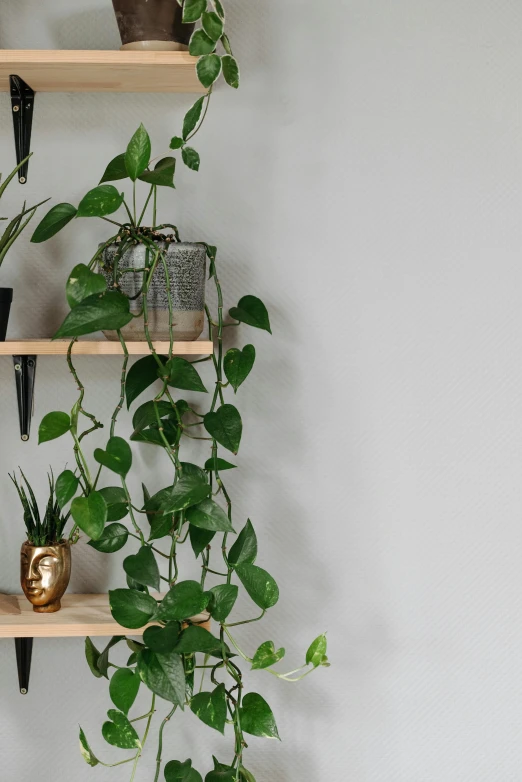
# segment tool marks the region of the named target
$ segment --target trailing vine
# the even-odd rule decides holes
[[[173,759],[166,730],[177,711],[189,707],[205,724],[225,735],[227,726],[234,737],[226,758],[213,760],[213,768],[206,773],[205,782],[256,782],[243,761],[249,735],[279,739],[275,716],[263,696],[247,689],[242,663],[288,682],[296,682],[327,663],[325,634],[316,638],[307,651],[303,665],[284,674],[275,668],[286,652],[267,640],[255,651],[243,649],[234,629],[261,620],[280,597],[275,579],[256,563],[259,543],[251,520],[239,524],[225,475],[237,466],[222,455],[223,451],[238,455],[243,429],[241,413],[227,398],[245,382],[256,362],[254,345],[223,351],[224,329],[242,324],[272,333],[267,308],[256,296],[246,295],[225,314],[215,246],[204,243],[217,303],[215,312],[205,307],[209,336],[215,345],[210,359],[215,377],[207,412],[179,397],[181,391],[209,394],[196,366],[207,358],[190,361],[176,355],[171,290],[166,258],[168,243],[180,241],[176,226],[155,226],[157,187],[169,184],[156,178],[149,168],[150,141],[142,125],[131,140],[121,163],[133,184],[132,204],[112,186],[101,185],[86,194],[77,209],[69,204],[54,206],[34,232],[33,241],[43,241],[65,226],[74,215],[105,217],[123,207],[129,220],[118,223],[118,231],[98,249],[88,264],[78,264],[67,279],[66,294],[71,309],[54,338],[71,338],[67,361],[80,395],[70,413],[55,410],[44,417],[38,430],[41,443],[70,433],[77,470],[65,470],[57,480],[56,494],[61,510],[68,506],[76,527],[90,538],[89,546],[108,555],[137,540],[140,546],[123,560],[127,586],[108,592],[113,619],[130,631],[128,635],[113,637],[102,651],[86,638],[86,658],[94,677],[108,679],[112,704],[101,730],[106,743],[132,754],[110,763],[100,759],[81,728],[79,746],[87,764],[113,767],[128,764],[133,781],[161,699],[168,702],[158,727],[154,782],[158,782],[162,769],[166,782],[202,782],[202,774],[192,767],[192,760]],[[123,353],[121,374],[106,447],[87,453],[85,437],[103,425],[84,406],[85,388],[73,363],[75,339],[100,330],[117,330]],[[129,441],[162,448],[166,458],[167,485],[152,495],[143,485],[143,498],[133,499],[129,482],[134,455],[127,439],[120,434],[119,414],[125,403],[129,409],[148,391],[150,397],[135,409]],[[150,333],[147,295],[155,274],[164,274],[169,310],[169,354],[157,355]],[[121,329],[135,317],[142,317],[149,353],[128,368],[128,350]],[[141,273],[141,311],[132,313],[129,299],[121,290],[121,279],[130,271]],[[178,558],[180,547],[190,545],[201,566],[200,580],[183,579]],[[138,244],[145,246],[145,265],[132,270],[119,263],[130,246]],[[241,585],[256,607],[250,615],[231,618]],[[200,465],[183,461],[183,447],[187,440],[199,440],[203,455]],[[140,687],[150,690],[150,706],[144,714],[129,717]],[[105,276],[97,271],[105,247],[116,242],[119,250]],[[148,182],[150,189],[139,218],[135,198],[137,179]],[[111,649],[125,643],[131,652],[125,667],[111,661]],[[99,487],[99,481],[109,475],[118,476],[120,485]],[[152,228],[140,225],[152,200]],[[145,627],[140,642],[131,633]],[[196,672],[203,674],[196,692]]]

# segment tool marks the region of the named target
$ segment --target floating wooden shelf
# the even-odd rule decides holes
[[[60,611],[50,614],[42,614],[34,612],[32,606],[24,595],[4,595],[0,596],[0,638],[19,638],[82,637],[86,636],[101,637],[109,637],[117,635],[141,636],[145,628],[130,630],[119,625],[112,617],[107,594],[65,594],[62,600],[62,607]],[[204,613],[191,618],[192,622],[202,624],[206,629],[210,629],[208,624],[209,614]]]
[[[18,356],[27,355],[66,355],[71,340],[31,340],[15,340],[0,342],[0,355]],[[75,343],[71,352],[75,355],[107,356],[114,355],[123,355],[122,347],[118,341],[101,340],[80,340]],[[189,342],[174,341],[173,355],[210,355],[213,351],[213,345],[211,341],[205,340],[197,340]],[[149,351],[148,343],[144,341],[127,342],[128,353],[132,355],[147,355]],[[169,342],[165,341],[153,342],[156,351],[160,354],[169,354]]]
[[[0,50],[0,91],[9,92],[9,76],[16,73],[36,92],[135,92],[158,93],[176,92],[185,93],[201,93],[205,92],[196,75],[195,66],[197,59],[185,52],[159,52],[68,50]]]

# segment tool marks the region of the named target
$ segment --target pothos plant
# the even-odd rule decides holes
[[[182,8],[182,21],[189,24],[200,23],[199,27],[193,32],[189,44],[189,53],[198,57],[196,68],[199,81],[206,90],[205,95],[198,99],[186,115],[181,136],[174,136],[170,145],[172,149],[181,149],[183,162],[191,169],[199,170],[200,158],[196,150],[188,145],[188,141],[198,132],[203,123],[207,113],[214,84],[222,74],[227,84],[235,89],[239,87],[240,75],[238,63],[233,54],[229,38],[225,31],[225,9],[220,0],[176,0]],[[195,119],[194,128],[187,131],[187,124],[192,125]],[[218,47],[222,53],[217,53]]]
[[[279,739],[275,717],[265,698],[245,685],[241,663],[286,681],[297,681],[327,663],[325,635],[321,635],[309,646],[303,666],[284,674],[273,668],[286,654],[269,639],[256,650],[245,650],[235,636],[235,628],[261,620],[280,597],[275,579],[257,563],[258,543],[253,523],[236,519],[225,475],[237,466],[228,460],[227,452],[238,455],[243,427],[240,411],[224,395],[237,391],[253,369],[256,353],[252,344],[223,351],[224,330],[243,324],[272,333],[267,309],[259,298],[247,294],[224,316],[224,299],[218,275],[215,246],[204,243],[209,262],[209,277],[216,288],[217,308],[214,313],[206,306],[209,335],[215,345],[211,357],[190,361],[175,354],[171,293],[164,238],[155,225],[156,188],[171,183],[171,176],[150,169],[150,142],[142,126],[131,139],[122,162],[134,185],[132,205],[121,194],[98,187],[86,194],[78,208],[53,208],[37,227],[33,241],[41,241],[61,229],[74,215],[105,217],[122,206],[129,218],[105,244],[119,240],[119,251],[107,278],[94,270],[102,248],[96,252],[89,263],[76,265],[66,283],[66,295],[71,309],[54,337],[71,338],[67,360],[80,395],[70,411],[53,411],[44,416],[39,428],[39,443],[70,434],[77,471],[65,470],[57,480],[57,498],[61,509],[69,505],[75,527],[90,538],[89,546],[108,555],[131,543],[137,548],[122,561],[127,585],[108,592],[113,619],[132,632],[146,626],[141,640],[116,635],[101,651],[87,637],[85,651],[90,669],[95,677],[109,679],[109,694],[113,704],[101,729],[106,742],[132,754],[113,763],[100,760],[81,729],[80,747],[87,764],[113,766],[132,764],[132,782],[160,700],[168,702],[158,728],[154,782],[159,781],[164,757],[164,730],[176,711],[188,707],[203,723],[225,735],[228,727],[233,739],[228,755],[213,760],[213,769],[206,773],[205,782],[256,782],[245,764],[246,735]],[[77,337],[101,330],[117,330],[124,356],[106,447],[86,452],[86,436],[103,425],[84,406],[85,388],[73,363],[73,346]],[[165,455],[165,486],[151,495],[144,485],[139,499],[132,498],[130,481],[133,453],[130,443],[160,447]],[[148,329],[147,292],[154,274],[163,271],[169,308],[170,340],[167,355],[157,354]],[[142,275],[142,312],[132,314],[119,282],[129,269],[119,268],[118,259],[130,244],[145,245],[145,266],[136,271]],[[128,349],[120,329],[133,318],[143,315],[149,354],[128,368]],[[190,760],[171,759],[171,751],[163,770],[165,782],[203,782]],[[202,568],[199,581],[182,577],[178,556],[183,545],[189,545]],[[254,615],[231,617],[241,586],[258,610]],[[151,700],[147,713],[129,716],[140,687],[149,688]],[[211,360],[216,379],[209,396],[196,364]],[[183,460],[183,445],[198,440],[203,449],[200,465]],[[135,407],[130,436],[119,431],[118,416],[123,406]],[[124,667],[111,661],[111,651],[117,644],[127,644],[131,653]],[[151,185],[139,218],[135,196],[137,179]],[[206,407],[179,398],[182,391],[193,391],[210,400]],[[149,201],[153,203],[152,228],[141,227]],[[119,478],[119,485],[99,486],[108,475]],[[208,682],[196,688],[195,673],[201,672]],[[179,241],[178,229],[171,225],[170,241]]]

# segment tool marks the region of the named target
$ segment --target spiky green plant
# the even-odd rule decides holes
[[[31,207],[26,207],[25,201],[23,207],[20,213],[10,220],[0,237],[0,267],[9,250],[34,215],[38,207],[50,199],[45,200]],[[27,161],[31,155],[29,155],[18,164],[0,186],[0,198],[2,197],[6,189],[15,176],[18,171]],[[1,217],[0,220],[6,220],[9,218]],[[2,175],[0,173],[0,181]]]
[[[34,546],[46,546],[57,545],[63,539],[63,532],[71,513],[63,515],[56,494],[56,488],[53,473],[48,473],[49,495],[43,519],[40,513],[34,492],[22,470],[20,470],[22,478],[19,484],[15,474],[9,475],[16,488],[23,507],[25,524],[27,532],[27,541]]]

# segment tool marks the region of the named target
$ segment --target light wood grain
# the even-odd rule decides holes
[[[205,91],[197,78],[195,67],[197,59],[185,52],[92,51],[74,50],[0,50],[0,91],[9,91],[9,74],[17,74],[36,92],[170,92],[201,93]]]
[[[0,342],[0,355],[66,355],[71,340],[11,340],[4,342]],[[96,355],[100,356],[119,355],[123,354],[122,348],[119,342],[106,340],[80,340],[74,344],[72,353],[76,355]],[[173,355],[210,355],[213,350],[212,342],[205,340],[197,340],[190,342],[174,342]],[[128,353],[132,355],[147,355],[149,351],[147,342],[143,341],[127,342]],[[153,342],[156,351],[160,354],[169,354],[169,341]]]
[[[134,630],[123,628],[112,618],[107,594],[88,595],[84,594],[66,594],[62,599],[62,609],[54,614],[43,614],[35,613],[32,606],[23,595],[0,595],[0,638],[27,637],[79,637],[88,636],[109,637],[115,635],[141,636],[145,628]],[[192,622],[210,630],[209,614],[205,612],[191,618]]]

